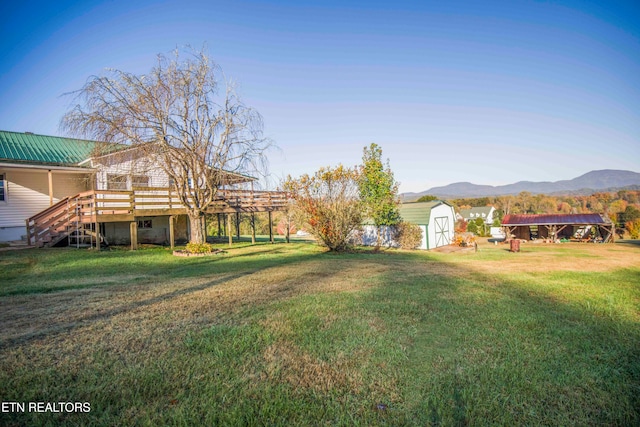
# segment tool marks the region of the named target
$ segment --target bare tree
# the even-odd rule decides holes
[[[61,127],[71,133],[96,140],[128,144],[137,147],[156,160],[156,164],[167,174],[187,212],[191,226],[191,243],[202,243],[206,238],[201,220],[207,208],[211,206],[220,187],[242,181],[241,175],[255,172],[265,165],[265,152],[272,144],[262,135],[263,123],[259,113],[242,102],[231,84],[224,81],[221,69],[211,61],[204,51],[193,51],[190,47],[185,55],[176,49],[172,56],[158,55],[156,65],[149,74],[139,75],[112,69],[108,76],[91,76],[82,89],[72,93],[77,98],[77,105],[62,118]]]

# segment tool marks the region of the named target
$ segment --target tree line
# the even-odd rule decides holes
[[[474,207],[493,206],[496,210],[498,221],[508,214],[568,214],[597,213],[606,215],[615,223],[619,236],[626,231],[631,238],[640,238],[640,190],[620,190],[612,192],[598,192],[588,195],[556,195],[534,194],[527,192],[522,192],[516,195],[494,196],[474,198],[461,198],[447,200],[459,210]],[[434,196],[424,196],[418,201],[425,201],[432,200]]]

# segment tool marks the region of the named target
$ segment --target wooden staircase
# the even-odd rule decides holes
[[[69,246],[85,247],[92,246],[99,238],[99,234],[94,230],[95,216],[93,198],[88,198],[84,192],[65,198],[53,205],[26,220],[27,238],[28,244],[38,247],[51,247],[61,244],[66,238]]]

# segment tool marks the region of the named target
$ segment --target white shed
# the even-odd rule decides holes
[[[455,212],[453,206],[446,202],[436,200],[436,201],[413,203],[407,203],[400,205],[399,212],[403,221],[414,224],[419,226],[422,232],[422,242],[418,249],[428,250],[451,244],[454,236],[455,216]],[[362,242],[366,245],[376,245],[378,229],[369,222],[363,226]],[[381,243],[385,246],[398,246],[393,240],[391,230],[387,227],[381,227],[382,235]]]
[[[416,224],[420,227],[423,233],[422,245],[418,248],[427,250],[451,244],[454,236],[455,218],[455,214],[454,207],[447,202],[438,200],[434,201],[417,203],[405,203],[400,206],[400,215],[405,222]]]

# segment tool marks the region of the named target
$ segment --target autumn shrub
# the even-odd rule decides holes
[[[468,222],[462,218],[460,218],[460,219],[456,221],[454,228],[455,233],[462,233],[467,231]]]
[[[455,246],[465,247],[472,246],[475,244],[476,240],[475,236],[471,233],[470,232],[466,232],[464,233],[460,233],[455,235],[453,239],[452,244]]]
[[[394,239],[401,248],[411,250],[417,249],[421,245],[423,237],[421,228],[417,225],[402,221],[393,226],[394,230]]]
[[[297,223],[304,224],[304,229],[314,236],[320,244],[327,247],[331,251],[343,251],[349,248],[349,239],[352,234],[361,224],[363,207],[358,194],[358,171],[341,165],[335,168],[321,168],[315,174],[310,176],[306,174],[297,179],[289,177],[283,186],[289,193],[295,201],[294,214]]]

